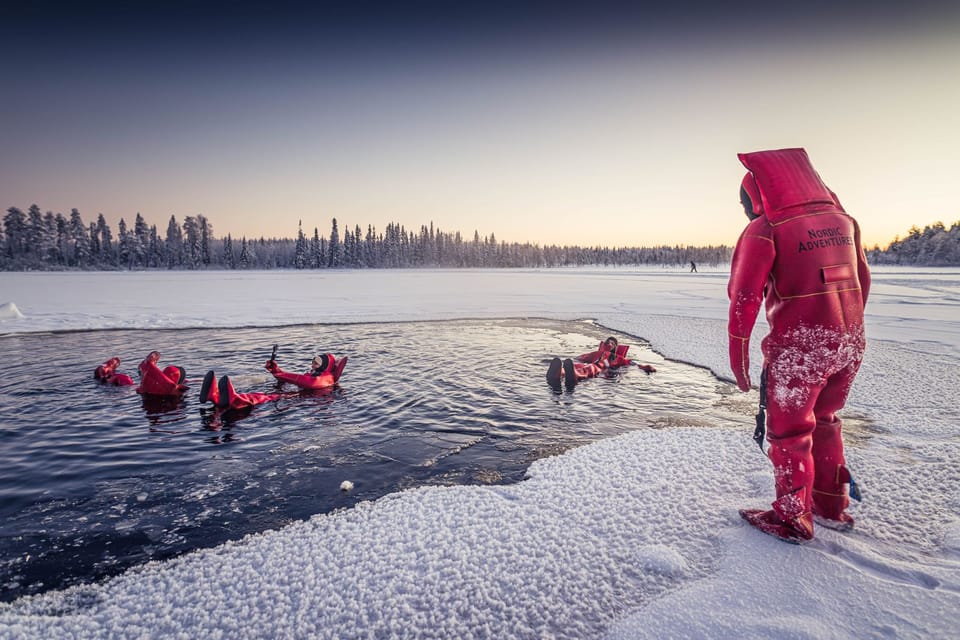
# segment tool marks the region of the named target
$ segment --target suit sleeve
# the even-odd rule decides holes
[[[775,247],[764,218],[759,218],[746,227],[738,242],[732,259],[730,280],[728,286],[729,307],[728,328],[730,364],[740,389],[746,391],[750,389],[749,361],[749,346],[752,330],[763,301],[764,291],[775,257]]]
[[[866,305],[870,290],[871,284],[871,276],[865,253],[861,245],[860,230],[859,226],[854,220],[855,232],[855,240],[857,252],[857,269],[863,304]]]

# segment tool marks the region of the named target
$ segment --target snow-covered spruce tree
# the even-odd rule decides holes
[[[328,267],[339,267],[342,263],[342,251],[339,232],[336,218],[332,218],[332,227],[329,241],[328,252]]]

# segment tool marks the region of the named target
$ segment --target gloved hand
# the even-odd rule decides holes
[[[645,364],[638,364],[638,367],[642,370],[649,374],[657,371],[656,368],[651,365]]]
[[[730,365],[736,379],[738,387],[742,392],[748,392],[751,388],[751,382],[749,372],[749,339],[729,336],[729,357]]]
[[[272,373],[275,373],[279,368],[275,360],[268,360],[266,363],[265,368]]]

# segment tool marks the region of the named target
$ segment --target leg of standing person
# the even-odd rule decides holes
[[[846,467],[842,434],[842,422],[836,414],[845,404],[850,389],[861,363],[856,361],[829,378],[814,407],[816,426],[813,435],[813,454],[815,469],[812,500],[814,514],[827,522],[822,523],[833,528],[848,529],[853,527],[853,517],[844,512],[850,503],[846,487],[850,480],[850,475]]]
[[[790,372],[788,367],[778,367],[773,357],[773,364],[768,369],[767,420],[769,449],[768,454],[773,466],[776,496],[772,512],[766,512],[766,517],[771,523],[786,525],[789,536],[800,539],[813,538],[812,493],[814,479],[813,434],[816,427],[814,407],[822,387],[808,384],[795,378]]]

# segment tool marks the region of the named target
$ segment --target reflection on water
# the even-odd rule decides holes
[[[633,359],[654,364],[659,371],[650,376],[635,368],[582,382],[571,392],[553,393],[544,378],[552,356],[570,357],[593,349],[611,331],[587,322],[562,323],[543,320],[468,321],[304,326],[265,329],[83,332],[0,337],[8,366],[0,386],[4,417],[0,435],[0,576],[3,600],[114,574],[130,566],[210,546],[423,484],[504,483],[520,481],[532,461],[597,439],[640,428],[699,425],[749,428],[753,406],[703,369],[663,360],[640,340],[612,332],[630,347]],[[242,412],[220,412],[198,401],[200,382],[208,368],[230,377],[238,391],[276,392],[277,385],[263,367],[273,343],[279,343],[278,363],[288,371],[304,371],[316,352],[350,356],[338,389],[304,393],[285,386],[282,398]],[[164,354],[160,364],[184,366],[191,389],[182,400],[148,400],[125,388],[99,386],[91,376],[95,366],[114,354],[123,358],[119,371],[135,374],[137,363],[153,348]],[[347,479],[354,484],[349,492],[339,489]]]

